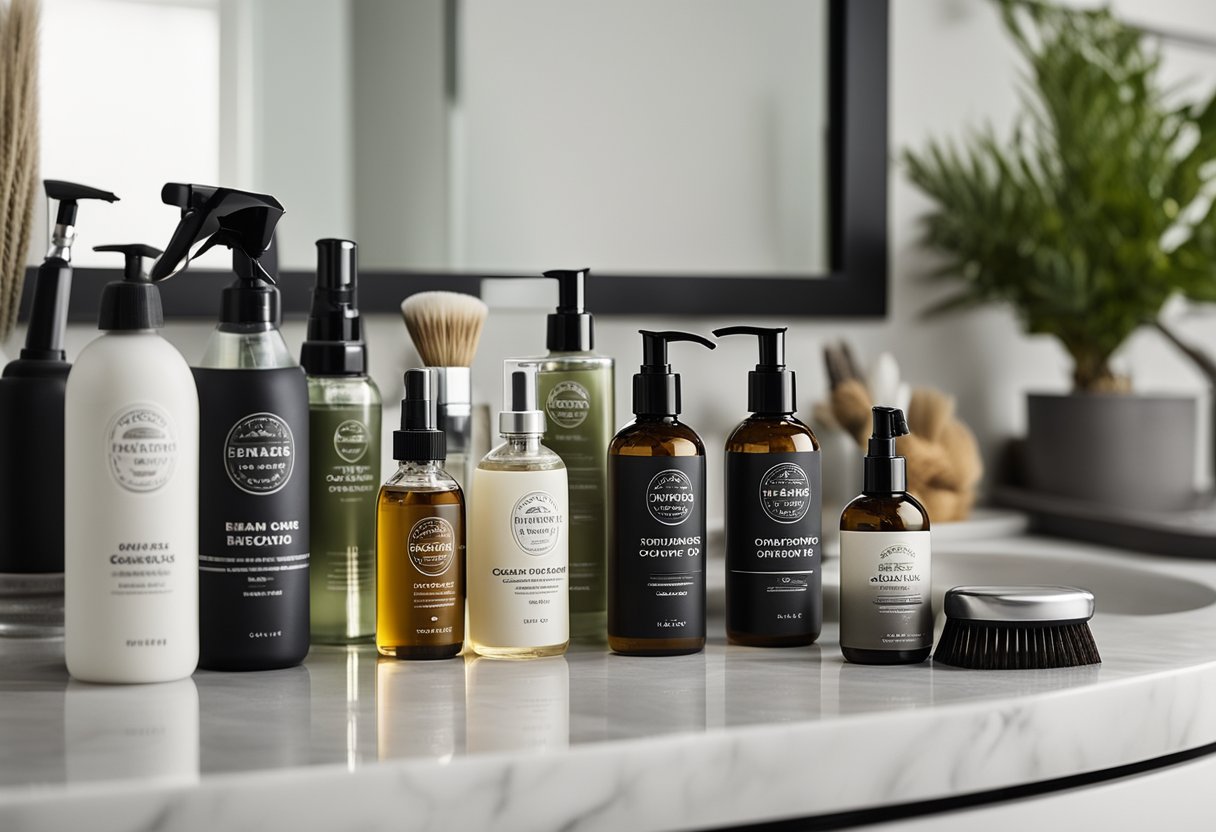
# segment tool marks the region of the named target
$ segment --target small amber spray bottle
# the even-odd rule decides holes
[[[400,462],[397,472],[381,488],[377,509],[377,618],[376,641],[379,654],[404,659],[441,659],[459,655],[463,645],[465,592],[465,510],[463,493],[453,477],[442,467],[446,449],[446,435],[436,427],[431,370],[411,369],[405,373],[405,394],[401,409],[401,429],[394,432],[394,458]]]

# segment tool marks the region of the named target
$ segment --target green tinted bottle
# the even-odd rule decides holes
[[[375,635],[375,562],[376,504],[380,480],[381,397],[375,384],[366,374],[367,359],[356,298],[356,245],[349,240],[318,240],[318,270],[301,363],[308,375],[310,418],[310,588],[312,641],[319,643],[344,643],[369,640]]]

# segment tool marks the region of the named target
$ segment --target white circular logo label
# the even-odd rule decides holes
[[[788,524],[797,522],[805,517],[810,507],[812,498],[810,482],[806,472],[797,464],[786,462],[775,465],[764,474],[760,481],[759,496],[762,509],[769,518],[779,523]]]
[[[441,575],[448,571],[454,561],[456,546],[455,534],[449,522],[440,517],[428,517],[417,521],[411,529],[408,537],[407,550],[411,561],[416,569],[423,574],[432,577]]]
[[[273,494],[285,487],[291,476],[294,465],[294,439],[290,428],[282,418],[272,413],[262,412],[246,416],[233,425],[224,443],[224,462],[229,478],[237,488],[247,493],[257,495]]]
[[[562,524],[564,519],[557,501],[548,492],[534,491],[526,494],[517,501],[512,510],[511,517],[511,533],[519,548],[528,555],[537,556],[545,555],[554,549],[560,537]]]
[[[362,423],[355,420],[347,420],[340,423],[336,429],[333,438],[333,446],[338,456],[347,463],[357,463],[365,454],[369,445],[368,428]]]
[[[138,493],[147,493],[159,490],[171,479],[176,466],[178,451],[176,428],[169,415],[160,406],[150,403],[141,403],[120,411],[114,418],[107,433],[109,445],[108,451],[109,469],[116,482],[127,490]]]
[[[548,394],[546,402],[546,411],[551,420],[560,427],[570,429],[577,427],[585,421],[591,406],[589,391],[579,383],[567,380],[557,383]]]
[[[653,518],[664,525],[673,526],[682,524],[690,517],[695,506],[695,492],[692,481],[685,472],[675,469],[667,469],[655,475],[648,485],[646,493],[646,502],[648,510]]]

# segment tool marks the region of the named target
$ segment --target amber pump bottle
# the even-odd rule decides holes
[[[614,652],[632,655],[670,655],[700,652],[705,642],[706,481],[704,445],[697,433],[677,419],[681,411],[679,375],[673,373],[667,357],[669,341],[691,341],[712,349],[716,346],[701,336],[680,332],[642,330],[644,359],[639,373],[633,376],[633,410],[637,419],[618,432],[609,446],[609,497],[608,644]]]
[[[394,458],[399,461],[399,469],[381,488],[377,508],[376,644],[379,654],[404,659],[442,659],[458,655],[463,647],[465,594],[465,509],[463,492],[443,467],[446,450],[446,434],[437,429],[432,369],[411,369],[405,373],[405,394],[401,410],[401,429],[394,432]]]
[[[846,660],[863,664],[913,664],[928,659],[932,645],[930,517],[920,503],[906,492],[906,459],[896,455],[896,438],[909,432],[903,412],[897,408],[873,407],[873,431],[864,462],[863,493],[846,506],[840,519],[841,545],[840,646]]]
[[[807,425],[795,418],[795,373],[785,365],[785,328],[737,326],[714,330],[714,336],[749,335],[758,339],[759,361],[748,375],[748,408],[752,414],[735,428],[725,445],[725,526],[727,633],[729,642],[746,646],[773,647],[808,645],[816,640],[822,627],[821,524],[821,469],[818,439]]]

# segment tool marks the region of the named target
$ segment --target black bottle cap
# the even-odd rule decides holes
[[[273,196],[228,188],[193,184],[167,183],[162,190],[162,202],[181,208],[181,218],[163,254],[153,265],[151,273],[153,280],[160,280],[188,267],[189,261],[218,244],[232,249],[234,254],[234,269],[239,277],[274,283],[274,278],[258,261],[270,249],[277,224],[285,212],[281,204]]]
[[[757,335],[759,347],[759,362],[748,375],[748,409],[754,414],[791,414],[796,410],[795,391],[795,374],[785,365],[785,327],[733,326],[714,330],[715,337],[734,335]]]
[[[557,280],[559,287],[559,301],[555,312],[547,316],[547,332],[546,347],[551,351],[575,352],[592,350],[594,342],[593,318],[585,309],[585,280],[589,273],[589,268],[574,270],[550,270],[543,273],[544,277]]]
[[[394,431],[394,459],[401,461],[441,461],[446,458],[446,434],[436,427],[436,408],[433,393],[433,369],[408,369],[404,375],[405,397],[401,403],[401,413],[400,430]]]
[[[675,416],[681,412],[680,375],[673,373],[668,360],[668,343],[675,341],[688,341],[698,343],[710,349],[716,349],[713,342],[699,335],[677,331],[656,331],[638,330],[643,337],[643,361],[638,374],[633,375],[633,413],[640,416]]]
[[[59,180],[43,180],[44,188],[47,198],[59,201],[56,219],[56,225],[74,226],[77,213],[77,201],[81,199],[96,199],[111,202],[119,201],[118,197],[110,192],[75,183]]]
[[[162,254],[159,249],[143,244],[122,244],[93,247],[96,252],[119,252],[125,255],[125,266],[122,280],[106,283],[101,297],[98,329],[114,331],[156,329],[163,326],[163,311],[159,291],[151,279],[143,270],[142,258],[154,258]]]
[[[361,375],[366,372],[367,351],[362,332],[361,317],[357,307],[357,245],[354,241],[339,239],[322,239],[317,241],[317,270],[306,336],[301,352],[301,365],[307,374],[316,376]]]
[[[863,478],[863,492],[869,494],[881,494],[900,493],[906,491],[906,459],[896,454],[896,438],[908,434],[909,430],[903,411],[896,408],[876,406],[872,408],[873,432],[868,443],[868,451],[864,461]]]

